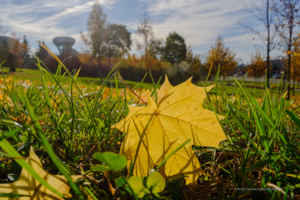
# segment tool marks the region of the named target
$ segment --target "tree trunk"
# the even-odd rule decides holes
[[[287,100],[290,100],[290,68],[291,60],[291,56],[289,53],[288,58],[288,77],[287,78],[288,82],[287,80],[288,85],[288,89]],[[290,53],[290,49],[291,49],[289,46],[289,51]]]
[[[255,89],[257,86],[257,74],[255,77]]]
[[[283,93],[285,88],[286,74],[284,73],[283,81],[283,85],[282,92]],[[284,70],[284,72],[285,72],[285,71]]]
[[[171,63],[171,64],[173,72],[173,76],[175,76],[175,68],[174,64],[176,63],[172,62]]]
[[[98,67],[98,75],[101,81],[102,81],[102,77],[103,75],[101,69],[101,67]],[[101,62],[101,60],[99,56],[96,56],[96,60],[98,65],[100,66]]]
[[[152,80],[152,78],[150,72],[149,66],[148,65],[148,61],[147,63],[148,59],[148,55],[147,57],[148,51],[148,38],[146,34],[145,36],[145,65],[149,75]]]
[[[199,77],[199,81],[203,80],[202,79],[201,74],[202,70],[200,68],[199,72],[200,70]]]
[[[16,69],[14,64],[11,64],[10,67],[9,72],[16,72]]]
[[[295,86],[296,72],[295,59],[295,56],[293,61],[294,61],[293,67],[294,66],[293,80],[293,96],[295,96]]]
[[[175,71],[174,64],[172,64],[173,75],[175,75]]]
[[[267,0],[267,8],[266,12],[267,22],[267,30],[268,34],[267,43],[267,78],[266,76],[267,80],[267,88],[269,88],[269,80],[270,64],[270,55],[269,57],[270,53],[270,29],[269,14],[269,0]]]
[[[288,87],[288,91],[287,100],[290,100],[290,73],[291,57],[291,52],[292,42],[293,26],[293,9],[291,6],[291,16],[289,24],[290,25],[289,30],[289,36],[288,51],[288,58],[289,56],[288,63],[288,85],[289,83]]]

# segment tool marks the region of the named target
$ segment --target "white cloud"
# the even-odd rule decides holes
[[[35,40],[43,40],[47,43],[52,43],[52,39],[56,36],[64,36],[77,35],[73,32],[78,33],[78,25],[74,26],[63,26],[64,22],[65,24],[73,20],[76,20],[76,17],[81,16],[81,14],[90,12],[95,1],[75,0],[65,0],[63,1],[59,0],[49,1],[44,0],[40,1],[36,1],[30,2],[29,0],[27,4],[19,5],[13,4],[9,2],[0,7],[1,19],[4,26],[8,27],[10,32],[14,31],[20,35],[27,35],[28,38],[31,44],[36,44]],[[118,0],[97,0],[103,6],[109,7]]]
[[[222,35],[227,46],[234,51],[238,53],[237,57],[241,57],[245,60],[250,60],[249,53],[253,53],[254,48],[252,44],[261,44],[261,40],[258,38],[251,40],[256,35],[249,33],[242,35],[245,29],[237,22],[254,22],[255,20],[249,13],[245,11],[245,7],[242,1],[232,0],[166,0],[141,0],[138,6],[139,10],[131,10],[130,4],[123,9],[127,11],[113,11],[112,7],[116,8],[118,0],[98,0],[100,4],[115,14],[115,21],[122,18],[123,21],[127,21],[126,25],[132,32],[132,38],[134,41],[139,39],[135,31],[139,18],[132,20],[127,20],[126,16],[136,12],[146,9],[153,21],[153,29],[156,37],[165,39],[169,33],[175,31],[185,38],[187,45],[193,45],[197,49],[195,53],[203,53],[207,51],[210,45],[214,44],[215,40],[218,35]],[[32,46],[36,45],[36,40],[45,40],[46,44],[54,47],[51,40],[56,36],[72,36],[76,41],[75,48],[79,51],[83,48],[79,32],[86,30],[86,21],[83,23],[83,16],[87,17],[93,5],[94,0],[38,0],[27,0],[26,3],[12,4],[10,0],[1,0],[0,15],[3,24],[10,28],[10,32],[14,31],[20,35],[27,35]],[[245,4],[249,5],[254,3],[261,4],[262,0],[244,0]],[[265,30],[262,24],[255,22],[255,27],[263,31]],[[132,47],[133,52],[137,52],[135,42]],[[81,22],[77,24],[77,20],[81,20]],[[108,16],[113,16],[110,12]]]
[[[246,58],[248,54],[244,49],[247,49],[246,46],[253,48],[253,44],[260,44],[261,42],[258,38],[251,40],[255,36],[251,33],[242,35],[245,29],[239,23],[239,21],[245,22],[253,19],[250,13],[245,11],[245,6],[242,1],[230,0],[200,0],[191,0],[187,1],[183,0],[157,0],[149,1],[141,0],[142,2],[147,3],[148,7],[147,11],[152,19],[160,19],[154,21],[153,28],[156,37],[165,39],[169,33],[175,31],[185,38],[186,44],[190,44],[194,46],[209,45],[213,45],[218,35],[222,35],[227,46],[237,52],[237,57],[241,57]],[[260,4],[261,0],[248,0],[244,2],[247,5],[255,3]],[[264,30],[261,23],[259,25],[259,29]]]

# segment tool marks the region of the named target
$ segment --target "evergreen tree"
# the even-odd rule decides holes
[[[26,66],[28,63],[30,59],[30,55],[29,54],[30,48],[29,43],[26,37],[26,35],[24,35],[23,40],[23,42],[21,48],[21,56],[23,60],[22,67],[26,67]]]
[[[0,41],[0,62],[4,61],[6,58],[10,50],[9,43],[3,38],[1,38]]]
[[[1,22],[1,18],[0,20],[0,63],[4,61],[5,60],[7,55],[9,51],[9,46],[7,40],[6,42],[6,38],[5,35],[7,31],[6,27],[3,26]]]
[[[39,48],[35,54],[37,57],[43,61],[49,56],[49,54],[47,50],[45,49],[40,45],[39,44]],[[39,42],[46,46],[43,40],[42,42]]]

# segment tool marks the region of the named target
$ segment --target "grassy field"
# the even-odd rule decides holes
[[[162,155],[167,158],[158,165],[152,167],[160,173],[153,173],[144,177],[135,176],[133,169],[138,170],[143,166],[135,165],[136,157],[127,166],[125,157],[118,154],[127,134],[111,126],[121,121],[130,111],[127,105],[136,105],[131,110],[142,108],[147,104],[146,89],[150,88],[151,96],[156,102],[160,85],[142,84],[126,81],[133,91],[127,89],[114,73],[102,81],[95,79],[72,76],[62,77],[27,69],[22,72],[18,71],[14,74],[5,74],[0,93],[0,156],[0,196],[8,198],[17,197],[22,194],[30,194],[23,190],[27,183],[23,183],[18,186],[10,185],[20,177],[21,168],[25,168],[32,177],[59,197],[64,197],[53,184],[42,178],[23,158],[29,156],[31,146],[41,161],[43,169],[54,175],[62,174],[71,190],[70,194],[76,199],[201,199],[226,199],[230,200],[241,199],[300,199],[300,136],[299,101],[286,101],[284,93],[275,90],[247,88],[240,82],[235,82],[236,86],[224,86],[218,83],[207,95],[199,109],[213,111],[218,117],[225,116],[223,120],[217,120],[226,137],[217,147],[210,146],[193,145],[193,151],[203,170],[202,175],[198,177],[196,183],[186,185],[184,173],[170,179],[165,173],[167,160],[188,143],[183,143],[169,155]],[[138,141],[142,145],[144,132],[151,129],[146,125]],[[213,132],[205,120],[199,122]],[[75,181],[71,179],[77,175],[81,176]],[[182,128],[183,134],[190,128]],[[137,155],[139,147],[132,153]],[[17,79],[22,81],[15,85]],[[84,97],[85,92],[91,94]],[[32,186],[33,191],[39,189]]]
[[[3,74],[5,79],[8,79],[10,76],[14,81],[21,80],[28,80],[32,82],[35,81],[39,81],[40,79],[40,71],[36,69],[23,69],[17,68],[17,72],[11,73],[9,73],[9,68],[5,67],[3,67]],[[104,81],[99,78],[85,77],[77,77],[76,82],[81,85],[89,86],[93,85],[98,86],[102,84],[103,82]],[[66,84],[70,84],[72,82],[72,78],[68,76],[62,76],[62,77],[61,81]],[[142,88],[148,89],[152,87],[153,85],[154,84],[141,83],[140,86]],[[138,84],[138,82],[131,81],[125,80],[126,84],[131,87],[132,87]],[[109,81],[108,85],[114,87],[115,87],[115,81],[111,81],[111,84]],[[45,78],[51,79],[51,75],[45,75]],[[122,82],[118,81],[120,87],[125,87],[120,83]]]
[[[38,81],[40,78],[40,74],[39,70],[31,69],[17,69],[17,72],[13,73],[9,73],[9,68],[3,66],[4,78],[8,78],[11,76],[13,80],[23,80]],[[250,92],[251,92],[255,95],[253,96],[262,97],[265,91],[263,82],[261,82],[257,85],[261,88],[254,88],[255,84],[254,79],[251,81],[244,81],[246,87],[248,87]],[[104,81],[98,78],[84,77],[78,77],[76,81],[79,85],[91,86],[95,85],[98,86]],[[225,81],[218,81],[219,84],[221,84],[228,95],[234,94],[237,88],[236,84],[235,84],[234,80],[229,80]],[[128,86],[132,87],[138,84],[142,88],[149,89],[153,87],[153,84],[149,83],[141,83],[133,81],[124,80]],[[66,84],[70,84],[73,80],[68,76],[64,76],[61,81]],[[279,84],[277,83],[271,83],[271,88],[270,92],[273,93],[275,92]],[[115,87],[115,81],[112,81],[107,84],[111,87]],[[296,90],[295,93],[296,96],[291,98],[297,98],[298,95],[300,95],[300,91]],[[204,82],[203,80],[196,85],[203,86]],[[119,87],[126,87],[118,81]],[[209,81],[208,84],[214,84],[214,81]],[[46,76],[47,78],[51,78],[50,76]],[[228,85],[232,84],[236,86]],[[296,87],[297,89],[297,84]]]

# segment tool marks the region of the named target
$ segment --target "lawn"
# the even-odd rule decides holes
[[[40,74],[39,70],[31,69],[17,69],[17,72],[13,73],[8,73],[9,68],[3,66],[4,77],[8,79],[10,75],[13,80],[23,80],[38,81],[40,78]],[[259,83],[258,86],[263,88],[254,88],[255,84],[254,79],[251,81],[244,81],[245,84],[253,94],[253,95],[258,97],[262,97],[265,91],[263,82]],[[77,84],[82,85],[90,86],[94,85],[99,86],[103,81],[98,78],[84,77],[79,76],[76,80]],[[234,80],[229,80],[225,81],[218,81],[218,83],[222,85],[228,95],[232,95],[236,91],[237,87],[228,85],[229,84],[235,84]],[[127,85],[132,88],[137,85],[141,88],[149,89],[153,87],[153,84],[149,83],[140,83],[134,81],[124,80]],[[61,81],[66,84],[70,84],[73,80],[68,76],[64,76]],[[273,93],[275,92],[279,84],[277,83],[270,83],[271,88],[270,92]],[[108,87],[115,87],[116,85],[114,80],[108,82]],[[295,93],[296,96],[291,98],[297,98],[298,95],[300,95],[300,91],[296,90]],[[125,87],[119,80],[118,83],[119,87]],[[196,85],[203,86],[204,82],[203,80]],[[215,83],[209,80],[207,86]],[[50,75],[45,77],[50,78]],[[297,84],[296,87],[297,89]]]
[[[6,79],[10,77],[14,80],[28,80],[33,82],[34,81],[39,81],[40,79],[40,71],[36,69],[23,69],[17,68],[17,72],[11,73],[9,73],[9,68],[5,67],[3,67],[3,74]],[[103,82],[104,81],[99,78],[87,77],[82,77],[78,76],[76,80],[77,84],[89,86],[94,85],[98,86],[102,84]],[[68,76],[62,76],[62,77],[61,81],[65,83],[65,84],[69,84],[72,82],[72,78]],[[153,86],[153,84],[143,83],[142,83],[138,85],[142,88],[149,89]],[[138,84],[138,82],[131,81],[125,80],[126,84],[131,87],[132,87]],[[108,86],[115,87],[115,81],[109,81]],[[126,86],[122,85],[120,81],[118,81],[119,87],[124,87]],[[45,75],[45,78],[51,79],[51,75]]]
[[[198,91],[203,94],[187,104],[179,104],[170,110],[169,117],[177,119],[166,127],[175,126],[180,115],[176,118],[177,112],[184,112],[183,122],[193,115],[188,108],[198,101],[203,103],[198,114],[211,112],[212,127],[205,121],[198,121],[205,124],[202,131],[207,129],[211,133],[217,130],[223,133],[222,139],[214,145],[202,139],[200,145],[196,142],[192,149],[197,158],[194,162],[202,172],[189,172],[185,175],[185,170],[174,164],[173,170],[181,170],[169,177],[169,159],[174,160],[177,153],[190,146],[190,139],[177,145],[179,146],[161,162],[156,165],[149,163],[143,166],[134,156],[139,150],[133,151],[132,164],[126,164],[126,159],[130,160],[129,154],[124,153],[121,145],[132,141],[125,134],[142,133],[144,129],[152,133],[144,139],[152,141],[151,136],[159,131],[159,124],[147,128],[147,121],[142,125],[131,126],[131,131],[117,127],[112,129],[112,125],[122,120],[125,116],[139,108],[135,106],[128,109],[128,105],[136,105],[145,110],[140,115],[149,116],[149,110],[158,99],[157,105],[164,105],[169,97],[176,98],[176,89],[172,92],[168,85],[160,91],[153,90],[161,85],[140,84],[130,81],[124,81],[134,90],[126,89],[113,73],[110,81],[91,78],[54,76],[34,70],[27,69],[11,74],[5,74],[6,84],[1,90],[0,119],[1,172],[0,176],[2,180],[11,177],[9,181],[4,181],[0,186],[1,196],[29,194],[22,189],[26,184],[21,182],[10,183],[28,173],[51,191],[57,195],[68,194],[80,199],[104,199],[121,198],[146,199],[162,197],[170,199],[227,199],[279,199],[298,198],[300,194],[299,187],[300,156],[299,133],[300,122],[298,112],[299,102],[290,104],[280,92],[274,94],[275,90],[258,89],[243,87],[238,81],[235,86],[223,86],[219,83],[207,94],[209,98],[203,96],[204,89],[199,87],[185,90],[191,93]],[[27,165],[24,159],[16,158],[31,156],[37,162],[42,161],[43,169],[54,175],[61,174],[71,190],[60,191],[57,187],[60,183],[49,185],[48,179],[40,179],[39,174],[35,174],[36,168]],[[161,141],[154,139],[156,148],[147,150],[147,154],[141,157],[148,163]],[[149,103],[145,92],[149,88],[155,102]],[[160,172],[148,175],[150,168],[154,168]],[[190,130],[187,126],[180,134],[187,134]],[[15,79],[27,81],[14,85]],[[136,172],[147,167],[146,174]],[[154,109],[155,117],[161,112]],[[92,94],[82,98],[85,92]],[[188,83],[178,87],[189,87]],[[21,167],[27,170],[21,173]],[[183,175],[195,177],[190,179]],[[188,106],[187,108],[181,109],[181,106]],[[125,157],[114,153],[122,153]],[[151,180],[157,181],[152,185]],[[33,186],[32,190],[39,190]],[[219,114],[217,119],[214,113]],[[166,96],[161,96],[160,92]]]
[[[133,90],[125,87],[114,73],[109,78],[101,80],[71,76],[67,77],[56,76],[27,69],[22,72],[17,72],[17,77],[6,73],[0,92],[0,156],[0,196],[7,199],[24,195],[34,196],[39,195],[52,195],[59,199],[72,196],[77,199],[214,199],[300,199],[300,136],[299,101],[286,101],[285,94],[273,90],[248,88],[236,81],[236,86],[223,86],[217,83],[213,89],[197,87],[189,82],[185,82],[176,87],[170,86],[167,81],[163,85],[153,84],[141,84],[144,88],[139,87],[136,82],[125,81]],[[91,94],[83,97],[84,92]],[[16,80],[28,80],[20,83]],[[148,98],[146,88],[150,90]]]

